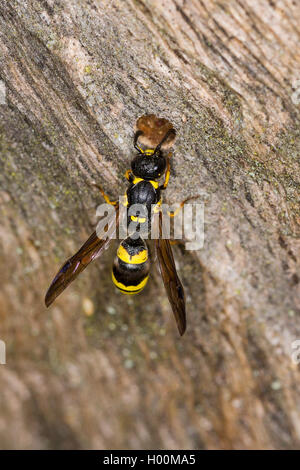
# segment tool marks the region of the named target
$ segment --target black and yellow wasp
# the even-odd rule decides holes
[[[166,158],[162,149],[163,144],[175,133],[174,129],[169,129],[159,144],[153,149],[148,148],[144,150],[138,145],[138,140],[143,132],[139,130],[135,133],[134,144],[137,153],[131,163],[131,170],[126,171],[125,176],[130,184],[125,194],[125,204],[129,210],[137,204],[145,209],[146,215],[138,211],[128,216],[128,222],[136,222],[136,234],[143,223],[148,223],[147,230],[151,229],[151,208],[153,204],[158,213],[158,225],[159,235],[155,242],[156,251],[165,288],[181,335],[185,332],[186,326],[185,296],[182,284],[177,274],[171,247],[170,241],[162,236],[161,191],[167,189],[170,173],[170,161],[169,154]],[[150,264],[147,245],[140,235],[134,237],[130,235],[120,243],[112,270],[112,278],[115,285],[121,292],[128,294],[137,294],[145,287],[149,276]],[[88,265],[92,261],[100,256],[108,246],[116,231],[115,219],[107,224],[102,235],[95,231],[82,246],[77,253],[66,261],[53,280],[46,294],[45,301],[47,308],[55,299]],[[114,206],[116,218],[119,222],[119,213],[120,207],[119,202],[110,200],[103,190],[99,188],[106,202]],[[158,179],[164,174],[164,182],[160,185]]]

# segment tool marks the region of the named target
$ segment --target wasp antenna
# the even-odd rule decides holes
[[[144,133],[140,130],[136,131],[136,132],[134,136],[134,147],[140,154],[141,152],[141,150],[137,144],[138,138]]]
[[[173,129],[169,129],[161,141],[157,146],[154,151],[154,154],[158,152],[161,148],[162,145],[164,144],[171,134],[176,134],[176,131]]]

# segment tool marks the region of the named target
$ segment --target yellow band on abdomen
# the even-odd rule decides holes
[[[126,263],[133,264],[141,264],[148,260],[148,250],[144,249],[140,251],[140,252],[136,254],[131,256],[127,250],[121,244],[118,249],[117,254],[118,258],[122,261]]]
[[[117,288],[119,288],[123,293],[130,294],[134,294],[140,292],[145,286],[148,280],[148,275],[137,285],[135,286],[131,285],[127,286],[120,282],[116,280],[115,276],[114,275],[112,271],[112,278],[113,282]]]

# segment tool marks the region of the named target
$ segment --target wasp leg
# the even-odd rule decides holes
[[[124,175],[127,180],[131,183],[133,181],[134,177],[131,170],[129,168],[125,173]]]
[[[111,205],[116,206],[118,202],[119,201],[111,201],[109,197],[104,191],[101,186],[94,183],[93,182],[93,186],[95,186],[98,190],[99,188],[99,190],[105,201],[107,203]]]
[[[170,218],[172,218],[176,216],[178,214],[185,204],[187,202],[191,200],[196,199],[200,196],[198,195],[194,196],[192,196],[187,198],[183,201],[180,204],[178,208],[174,211],[167,211],[168,214]]]
[[[167,166],[165,174],[165,178],[164,183],[158,188],[161,190],[165,190],[167,187],[169,182],[170,174],[170,161],[171,153],[169,153],[167,159]]]
[[[170,238],[170,240],[169,240],[171,245],[175,245],[186,246],[184,245],[190,241],[185,238],[180,239],[176,239]]]

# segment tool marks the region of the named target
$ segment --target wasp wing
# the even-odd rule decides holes
[[[156,241],[156,249],[160,267],[161,274],[168,297],[170,303],[174,314],[180,335],[184,334],[186,327],[185,295],[183,286],[177,274],[173,255],[170,243],[170,240],[162,238],[162,214],[160,211],[159,216],[159,237]]]
[[[45,299],[46,306],[49,307],[52,303],[65,289],[89,264],[91,262],[101,255],[108,246],[113,236],[116,232],[116,228],[119,220],[119,207],[115,206],[115,214],[111,217],[107,224],[107,230],[103,230],[98,238],[97,231],[94,231],[88,239],[82,246],[77,253],[67,260],[58,272],[51,284],[46,294]]]

